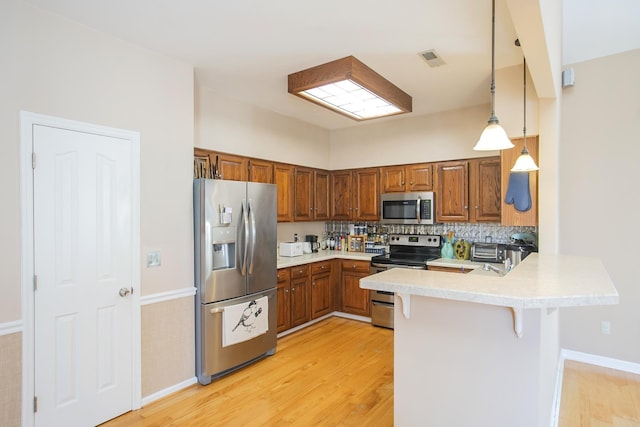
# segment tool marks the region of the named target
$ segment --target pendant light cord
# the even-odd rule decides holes
[[[492,31],[491,64],[491,83],[490,87],[491,97],[491,116],[488,123],[496,123],[499,121],[495,115],[495,0],[492,0]]]
[[[526,114],[526,81],[527,83],[526,74],[527,69],[526,64],[526,57],[523,57],[523,84],[524,92],[523,96],[524,100],[523,108],[524,112],[523,125],[523,148],[522,153],[528,153],[526,142]]]

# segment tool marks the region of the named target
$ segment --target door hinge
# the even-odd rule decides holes
[[[33,278],[33,290],[36,291],[37,291],[37,286],[38,284],[37,279],[37,275],[34,275]]]
[[[37,396],[34,396],[33,405],[33,412],[36,413],[37,411]]]
[[[36,167],[36,154],[34,151],[32,154],[32,169],[35,169]]]

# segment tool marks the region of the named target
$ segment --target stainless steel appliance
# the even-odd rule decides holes
[[[194,182],[194,221],[196,302],[195,311],[196,349],[196,371],[199,383],[207,385],[211,380],[267,355],[274,354],[276,347],[276,331],[277,315],[276,292],[277,279],[276,268],[276,185],[196,178]]]
[[[514,243],[505,245],[505,259],[509,259],[511,264],[512,268],[519,264],[523,260],[532,252],[537,252],[537,248],[534,244],[520,243]]]
[[[434,223],[434,192],[406,192],[404,193],[385,193],[381,195],[381,222],[388,224],[403,224],[428,225]]]
[[[471,260],[477,262],[482,262],[501,263],[505,261],[506,249],[505,244],[491,243],[483,243],[477,242],[472,244],[471,251]]]
[[[391,234],[389,238],[389,253],[373,257],[371,261],[370,273],[375,274],[393,268],[403,268],[426,269],[426,262],[440,257],[441,239],[440,235],[403,235]],[[393,328],[394,310],[394,294],[386,291],[370,291],[372,325]]]

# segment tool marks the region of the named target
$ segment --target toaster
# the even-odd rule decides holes
[[[279,245],[279,255],[283,257],[292,257],[299,256],[303,255],[303,247],[302,242],[281,242]]]

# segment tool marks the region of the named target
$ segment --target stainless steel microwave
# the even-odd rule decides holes
[[[434,192],[406,192],[404,193],[385,193],[381,195],[381,222],[389,224],[409,224],[426,225],[434,223]]]

